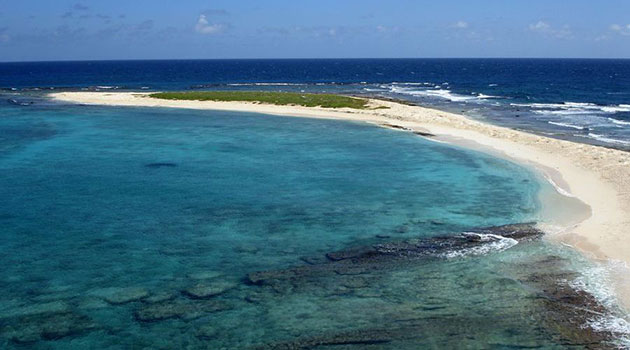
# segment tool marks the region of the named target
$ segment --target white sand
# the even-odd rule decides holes
[[[473,147],[506,157],[534,167],[557,185],[560,191],[570,194],[590,206],[590,215],[582,215],[569,226],[549,234],[550,238],[572,246],[594,259],[604,263],[619,262],[627,267],[630,260],[630,153],[621,151],[540,136],[484,123],[459,115],[426,108],[378,100],[371,100],[372,106],[385,106],[389,109],[360,110],[348,109],[331,109],[291,106],[280,106],[239,102],[186,101],[162,100],[148,97],[146,93],[64,92],[51,94],[52,98],[69,102],[101,105],[163,107],[241,111],[291,116],[352,120],[380,124],[394,124],[415,131],[427,132],[436,135],[435,139],[446,141],[469,147]],[[615,284],[619,297],[626,307],[630,307],[630,270],[623,268],[621,273],[617,273]]]

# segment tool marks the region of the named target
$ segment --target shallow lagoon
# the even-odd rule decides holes
[[[2,347],[46,349],[87,348],[191,348],[318,348],[383,348],[394,349],[527,346],[549,348],[584,347],[574,335],[567,335],[567,326],[548,321],[549,305],[540,302],[540,292],[563,277],[566,283],[583,279],[579,274],[588,264],[573,252],[540,240],[487,247],[482,250],[440,255],[365,273],[336,273],[279,285],[254,285],[248,278],[249,273],[326,263],[326,253],[358,246],[456,234],[482,227],[537,220],[537,195],[542,185],[536,176],[511,162],[429,141],[410,134],[357,123],[211,111],[35,105],[0,107],[0,250],[0,328]],[[540,271],[554,272],[553,278],[531,280]]]

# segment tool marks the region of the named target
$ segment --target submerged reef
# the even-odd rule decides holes
[[[153,163],[150,163],[143,165],[148,168],[152,168],[177,167],[177,165],[176,163],[168,162],[157,162]]]
[[[176,324],[191,335],[176,334],[171,336],[193,338],[192,348],[218,347],[257,349],[397,349],[427,346],[474,346],[471,337],[496,330],[496,322],[502,322],[501,336],[483,338],[487,346],[499,348],[536,346],[542,342],[551,340],[562,347],[593,349],[615,348],[612,342],[617,335],[587,327],[593,315],[604,315],[609,311],[594,296],[574,288],[569,283],[578,275],[565,267],[566,259],[550,255],[525,265],[512,267],[516,274],[508,277],[498,274],[489,278],[467,280],[465,275],[459,277],[462,286],[474,291],[492,291],[499,299],[503,295],[514,295],[515,290],[530,290],[520,294],[532,301],[524,304],[523,309],[498,308],[487,314],[482,311],[460,314],[462,305],[452,307],[448,298],[441,299],[436,293],[423,293],[423,289],[448,291],[451,285],[441,280],[442,269],[425,267],[454,262],[454,269],[458,270],[457,262],[487,256],[522,243],[534,243],[544,235],[534,224],[526,223],[478,229],[457,234],[379,243],[330,252],[322,256],[304,257],[297,266],[281,269],[251,272],[238,281],[215,272],[186,275],[177,290],[139,287],[109,288],[93,291],[91,296],[71,296],[64,300],[34,303],[0,314],[0,337],[8,344],[20,345],[82,336],[90,332],[125,333],[120,329],[112,329],[91,314],[91,310],[131,310],[130,327],[150,327]],[[294,310],[294,314],[284,314],[288,321],[297,325],[294,330],[259,338],[255,336],[243,341],[238,334],[229,333],[220,315],[231,312],[243,317],[245,310],[258,310],[266,315],[277,310]],[[313,325],[307,309],[285,307],[285,303],[291,304],[295,297],[321,301],[317,305],[340,322],[353,315],[336,314],[336,306],[344,302],[370,306],[370,310],[363,310],[366,321],[341,327]],[[538,325],[540,339],[519,338],[519,327],[524,321]],[[407,273],[398,277],[397,291],[389,290],[390,276]],[[409,292],[416,293],[422,301],[408,299]],[[444,335],[442,344],[431,338],[437,334]],[[483,305],[484,300],[472,301]]]
[[[535,228],[533,224],[517,224],[497,227],[485,228],[455,235],[397,241],[367,246],[355,247],[344,250],[327,253],[325,260],[314,258],[303,258],[308,265],[282,270],[263,271],[250,273],[247,278],[248,283],[256,285],[266,285],[275,286],[288,284],[293,287],[304,287],[308,279],[332,275],[353,276],[388,270],[417,263],[419,259],[437,259],[460,255],[486,253],[493,249],[499,250],[513,242],[540,238],[544,233]]]
[[[489,253],[493,250],[502,250],[502,242],[525,242],[540,239],[543,233],[532,224],[518,224],[485,228],[461,234],[378,244],[347,249],[326,254],[327,259],[305,258],[306,265],[287,269],[255,272],[248,275],[247,282],[267,289],[278,295],[286,295],[307,290],[312,293],[317,290],[322,296],[349,295],[365,298],[378,298],[383,296],[379,291],[369,288],[376,281],[399,269],[415,264],[420,264],[427,259],[447,259]],[[619,335],[595,330],[588,325],[593,315],[605,315],[608,311],[594,296],[571,287],[569,282],[578,275],[574,272],[562,269],[565,259],[555,256],[549,256],[531,265],[519,267],[523,275],[487,282],[503,284],[503,288],[524,288],[536,290],[533,310],[525,310],[532,313],[521,316],[532,318],[541,325],[540,332],[563,346],[592,349],[617,349],[613,342]],[[422,342],[435,334],[466,334],[468,329],[472,335],[485,328],[490,329],[495,328],[496,318],[445,313],[440,310],[443,306],[430,307],[422,306],[428,317],[418,317],[417,313],[390,310],[381,318],[379,327],[369,327],[346,331],[328,331],[317,335],[303,336],[289,341],[264,344],[252,349],[326,349],[330,347],[339,348],[394,348],[408,344],[429,345]],[[529,345],[517,342],[488,344],[495,347],[525,347]],[[518,324],[517,320],[504,321]]]

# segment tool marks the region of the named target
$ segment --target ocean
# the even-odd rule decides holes
[[[573,202],[529,168],[472,150],[425,139],[412,134],[356,122],[273,116],[253,113],[75,105],[49,101],[43,94],[52,89],[126,90],[253,89],[329,91],[393,97],[473,114],[497,123],[507,123],[492,103],[503,103],[505,112],[524,102],[536,84],[508,82],[506,70],[522,66],[563,65],[565,61],[409,60],[193,61],[19,63],[0,64],[0,86],[5,88],[0,109],[0,300],[0,347],[10,349],[365,349],[477,348],[602,349],[627,346],[630,326],[612,291],[608,278],[616,266],[591,262],[570,248],[544,239],[531,223],[546,219],[541,196],[553,196],[560,207]],[[564,81],[555,83],[573,94],[545,96],[540,85],[527,113],[519,106],[524,129],[577,138],[574,134],[555,134],[557,125],[544,123],[533,104],[581,103],[583,110],[625,105],[621,94],[587,94],[588,87]],[[628,71],[626,61],[566,61],[570,65],[596,67],[601,71]],[[508,97],[508,85],[526,95],[499,102],[490,84],[497,84]],[[623,120],[628,115],[618,111],[592,118]],[[608,92],[623,92],[628,85],[607,84]],[[503,78],[479,72],[479,66],[503,74]],[[541,86],[553,79],[541,73]],[[603,142],[583,136],[584,142]]]
[[[0,63],[0,86],[6,93],[53,89],[67,89],[120,90],[260,89],[359,94],[400,99],[463,114],[498,124],[560,138],[621,149],[630,149],[630,60],[562,59],[346,59],[342,60],[206,60],[150,61],[50,62],[26,63]]]

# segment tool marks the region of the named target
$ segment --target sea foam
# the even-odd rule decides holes
[[[608,120],[615,124],[620,125],[630,125],[630,122],[626,121],[624,121],[612,118],[608,118]]]
[[[630,141],[621,140],[608,137],[607,137],[603,135],[593,133],[589,133],[588,136],[589,137],[596,140],[608,143],[620,144],[625,145],[630,145]]]
[[[630,112],[630,105],[599,105],[591,103],[566,102],[562,103],[532,103],[528,104],[516,103],[512,103],[511,106],[522,107],[527,107],[536,109],[535,113],[554,114],[587,114],[591,113],[604,114],[613,114],[617,113]]]
[[[416,89],[405,87],[398,86],[398,84],[389,86],[391,93],[415,96],[435,97],[448,100],[452,102],[478,101],[491,98],[496,98],[495,96],[491,96],[482,94],[478,94],[467,96],[454,93],[450,90],[446,89],[443,89],[439,86],[435,86],[434,89]]]
[[[565,127],[581,130],[584,130],[585,128],[585,127],[574,125],[566,123],[549,121],[547,122],[550,124]]]
[[[484,255],[493,252],[498,252],[506,250],[518,244],[516,239],[505,237],[494,234],[484,234],[472,232],[466,232],[462,234],[466,237],[474,237],[480,240],[483,244],[474,247],[448,252],[442,255],[445,258],[458,258],[468,256],[473,256]]]
[[[630,349],[630,321],[627,315],[623,316],[623,311],[619,310],[617,297],[612,283],[611,276],[615,274],[627,275],[629,271],[627,263],[619,261],[611,261],[604,264],[595,264],[585,269],[579,277],[569,283],[572,288],[589,293],[600,303],[612,312],[603,314],[592,311],[593,316],[586,326],[590,327],[596,331],[614,334],[618,341],[619,347],[623,349]]]

